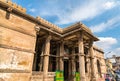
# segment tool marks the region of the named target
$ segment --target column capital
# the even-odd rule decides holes
[[[7,10],[8,12],[12,12],[13,8],[12,7],[8,7]]]
[[[48,34],[47,38],[45,39],[50,40],[52,39],[52,38],[51,34]]]
[[[65,44],[63,43],[65,43],[64,39],[62,39],[58,42],[61,43]]]
[[[83,31],[80,31],[76,36],[79,38],[83,37]]]
[[[35,25],[34,27],[37,34],[38,34],[40,30],[40,26],[39,25]]]
[[[90,47],[93,46],[93,41],[94,43],[93,39],[90,39],[89,41],[89,45]]]

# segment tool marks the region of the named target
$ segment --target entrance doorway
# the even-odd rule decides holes
[[[64,81],[68,81],[69,75],[69,61],[65,59],[64,62]]]

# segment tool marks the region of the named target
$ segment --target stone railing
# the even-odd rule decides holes
[[[48,77],[54,77],[55,76],[55,72],[48,72]]]
[[[31,80],[29,81],[43,81],[43,72],[41,72],[33,71],[32,73]],[[47,76],[49,81],[54,81],[55,73],[56,72],[48,72],[48,76]]]
[[[48,72],[48,81],[54,81],[55,73],[56,72]]]
[[[32,74],[30,81],[43,81],[43,72],[41,72],[33,71]]]

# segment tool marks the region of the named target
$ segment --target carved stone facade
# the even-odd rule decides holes
[[[101,79],[103,78],[106,71],[105,70],[104,54],[103,51],[93,46],[93,42],[98,41],[98,38],[92,34],[91,30],[85,26],[85,25],[80,22],[77,23],[69,27],[63,29],[45,20],[40,17],[35,18],[25,13],[25,9],[11,2],[5,2],[4,0],[0,0],[0,81],[54,81],[55,73],[56,70],[59,70],[64,71],[64,77],[65,81],[75,81],[75,73],[73,72],[79,72],[80,74],[81,81],[100,81],[97,79]]]

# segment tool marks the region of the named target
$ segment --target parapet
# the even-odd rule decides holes
[[[37,17],[38,20],[43,24],[50,29],[51,29],[57,32],[62,33],[62,29],[55,25],[40,17]]]
[[[16,5],[18,4],[11,2],[13,1],[7,0],[9,1],[5,0],[0,0],[0,1],[5,3],[12,8],[20,11],[24,13],[26,13],[26,9],[20,6],[21,5]]]

